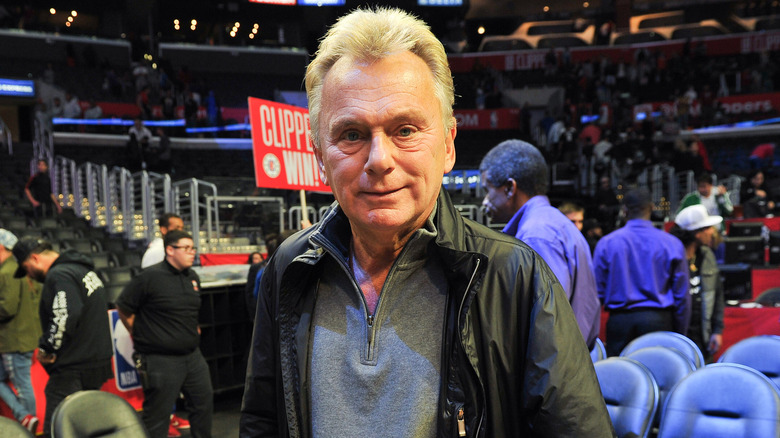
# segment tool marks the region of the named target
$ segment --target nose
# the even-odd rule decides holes
[[[377,175],[382,175],[390,172],[394,168],[393,161],[393,155],[395,146],[385,133],[381,132],[372,135],[368,158],[365,165],[365,172]]]

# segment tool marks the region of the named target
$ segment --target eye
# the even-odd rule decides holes
[[[413,131],[411,128],[408,127],[404,127],[399,130],[399,135],[403,137],[408,137],[412,135]]]
[[[359,140],[360,136],[358,132],[354,131],[348,131],[344,136],[344,138],[348,141],[355,141]]]

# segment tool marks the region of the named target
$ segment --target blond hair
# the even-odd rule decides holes
[[[444,47],[423,21],[409,13],[397,8],[378,7],[371,9],[358,9],[338,19],[321,41],[317,53],[306,69],[305,84],[308,98],[311,134],[315,146],[319,147],[319,114],[321,107],[323,78],[339,59],[346,58],[356,61],[374,62],[399,52],[408,51],[420,57],[427,65],[432,73],[435,86],[434,92],[440,104],[445,128],[449,130],[454,126],[453,112],[454,96],[454,86]]]

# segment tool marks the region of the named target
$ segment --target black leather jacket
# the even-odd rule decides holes
[[[588,352],[565,294],[546,263],[529,247],[517,240],[465,219],[454,209],[446,192],[441,192],[434,224],[439,232],[434,245],[445,267],[449,290],[441,358],[443,379],[439,404],[438,437],[458,437],[459,414],[468,437],[606,437],[614,435],[610,420]],[[340,257],[345,264],[350,233],[347,219],[337,206],[329,211],[320,223],[286,240],[271,260],[262,277],[255,328],[242,408],[240,437],[274,436],[311,437],[307,376],[309,332],[320,262],[325,257]]]

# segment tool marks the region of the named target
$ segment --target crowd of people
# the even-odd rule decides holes
[[[682,128],[707,126],[735,121],[720,105],[719,98],[732,95],[775,92],[775,84],[780,83],[780,56],[776,51],[716,57],[706,54],[703,42],[693,43],[688,40],[681,53],[668,57],[661,50],[644,48],[637,50],[631,62],[616,62],[603,55],[589,61],[573,62],[568,49],[554,51],[546,65],[531,70],[499,71],[477,62],[470,73],[456,74],[456,82],[464,97],[456,102],[456,108],[463,109],[476,108],[481,100],[486,108],[499,108],[508,106],[504,96],[505,90],[536,85],[552,86],[557,85],[565,89],[563,117],[578,128],[581,116],[599,116],[599,124],[620,132],[635,124],[633,106],[640,103],[665,101],[673,103],[675,120]],[[694,113],[691,109],[695,101],[701,109]]]

